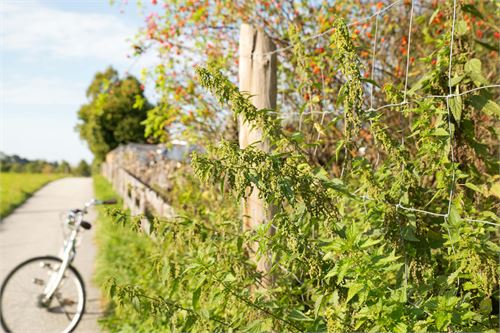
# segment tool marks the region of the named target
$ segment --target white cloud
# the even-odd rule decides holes
[[[13,51],[22,52],[26,57],[43,56],[53,57],[57,59],[77,59],[81,58],[98,60],[107,63],[120,63],[125,64],[131,61],[125,57],[131,48],[127,39],[133,36],[138,28],[127,24],[116,15],[84,12],[77,12],[47,7],[35,2],[15,1],[17,2],[4,2],[0,8],[2,24],[1,36],[2,40],[2,48],[6,51]]]

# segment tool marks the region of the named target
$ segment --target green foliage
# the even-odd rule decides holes
[[[78,164],[73,170],[73,174],[75,175],[87,177],[91,175],[91,168],[88,163],[84,160],[81,160]]]
[[[24,172],[29,173],[42,173],[47,174],[51,173],[70,174],[71,168],[65,160],[60,163],[56,162],[51,162],[44,160],[39,159],[35,160],[31,160],[15,155],[10,156],[4,154],[0,152],[0,172],[9,172],[20,173]]]
[[[120,78],[117,71],[110,67],[104,72],[98,72],[87,90],[88,103],[81,106],[78,112],[79,123],[76,128],[82,139],[86,141],[97,161],[102,161],[107,153],[121,144],[132,142],[145,142],[143,121],[146,119],[147,113],[153,106],[145,99],[141,84],[136,78],[130,75],[124,78]],[[138,98],[143,103],[137,103]]]
[[[74,168],[67,161],[63,160],[60,162],[49,162],[45,160],[31,160],[14,155],[11,156],[2,154],[0,162],[0,172],[25,173],[34,173],[68,175],[85,176],[90,176],[91,172],[90,166],[88,164],[85,160],[81,160]]]
[[[63,174],[39,174],[23,173],[1,172],[0,175],[0,218],[3,218],[28,199],[33,193],[46,184],[64,176]]]
[[[238,316],[242,322],[248,313],[244,305],[249,301],[247,291],[235,284],[235,276],[255,276],[255,268],[246,258],[241,248],[244,235],[239,236],[239,222],[235,201],[221,195],[200,184],[182,168],[176,172],[176,182],[170,195],[181,218],[170,220],[154,220],[152,226],[154,238],[137,231],[137,220],[117,208],[109,210],[107,217],[102,210],[99,219],[98,243],[100,249],[98,258],[97,279],[105,288],[109,299],[111,312],[102,322],[107,330],[125,332],[147,332],[172,329],[177,326],[184,331],[191,330],[209,330],[217,327],[213,322],[227,329],[242,324],[224,322],[225,317]],[[95,191],[98,198],[112,195],[111,185],[101,176],[94,176]],[[226,267],[234,273],[229,274],[218,267]],[[248,285],[253,280],[246,277],[244,284]],[[252,307],[259,314],[258,308]]]
[[[175,176],[178,181],[171,194],[178,218],[153,221],[151,238],[140,232],[137,219],[118,209],[110,212],[114,224],[103,235],[109,235],[106,289],[114,308],[105,325],[112,331],[325,331],[335,332],[372,331],[408,332],[493,331],[498,329],[498,314],[491,311],[498,291],[498,229],[500,208],[498,202],[498,133],[493,116],[498,108],[493,93],[486,89],[460,94],[476,87],[484,88],[488,83],[485,66],[478,56],[477,43],[461,24],[457,24],[449,83],[450,25],[424,27],[419,37],[426,54],[419,69],[425,69],[419,78],[411,81],[406,90],[402,81],[381,85],[379,100],[399,105],[390,108],[391,116],[368,109],[366,92],[372,83],[362,78],[365,69],[356,55],[357,46],[345,24],[338,21],[328,42],[332,54],[322,55],[324,62],[343,75],[340,87],[334,95],[342,112],[328,124],[315,123],[318,132],[340,132],[341,136],[328,148],[344,159],[342,174],[311,156],[310,132],[284,128],[270,110],[257,110],[216,66],[197,67],[199,84],[212,93],[220,105],[262,130],[272,149],[270,153],[253,146],[242,149],[227,140],[216,143],[204,154],[193,154],[192,161],[193,173],[209,188],[193,179],[183,170]],[[243,232],[235,206],[250,193],[250,188],[258,188],[261,198],[273,212],[273,219],[250,232]],[[300,90],[309,93],[305,108],[318,108],[318,85],[306,69],[311,57],[300,44],[297,25],[289,34],[301,77]],[[268,272],[258,272],[253,258],[270,258],[271,267]],[[430,20],[434,23],[440,12],[451,15],[449,4],[442,4]],[[464,5],[463,10],[473,16],[477,8]],[[357,153],[362,144],[372,151],[368,154]],[[267,289],[262,286],[269,278],[273,281]],[[424,25],[428,17],[416,17]],[[259,244],[255,254],[249,245]],[[465,14],[459,11],[458,20]]]
[[[273,122],[267,122],[263,131],[275,150],[270,154],[252,147],[241,150],[224,142],[213,149],[208,156],[195,156],[192,161],[195,172],[204,180],[229,185],[239,197],[248,193],[247,188],[258,187],[262,199],[274,208],[275,214],[269,224],[276,230],[271,238],[258,231],[260,256],[271,252],[276,259],[275,265],[299,276],[310,299],[302,300],[300,304],[314,311],[329,331],[361,331],[482,330],[497,327],[483,302],[492,296],[498,282],[496,256],[499,248],[495,241],[495,227],[467,221],[462,217],[475,216],[497,220],[494,197],[480,199],[473,193],[467,192],[454,183],[479,182],[491,188],[497,177],[488,173],[478,174],[476,167],[465,164],[460,149],[468,149],[469,143],[476,142],[478,133],[469,127],[467,132],[460,130],[474,119],[469,100],[476,94],[453,97],[449,102],[437,99],[422,99],[400,109],[403,116],[413,115],[413,126],[406,146],[397,145],[392,133],[382,126],[379,116],[371,116],[370,123],[382,149],[388,153],[382,164],[376,168],[360,156],[354,159],[348,175],[341,180],[332,178],[303,162],[308,158],[287,144],[294,136],[284,140],[280,125],[272,129]],[[355,118],[362,99],[360,78],[355,59],[349,56],[350,40],[339,26],[332,38],[343,54],[338,60],[348,79],[340,96],[344,101],[346,140],[350,141],[361,126],[361,118]],[[255,124],[260,127],[266,110],[256,111],[237,101],[246,98],[219,78],[219,71],[199,69],[200,82],[214,93],[220,102],[230,102],[234,113],[251,122],[257,113],[260,117]],[[480,71],[480,62],[460,57],[452,64],[454,75],[464,75],[464,80],[454,90],[458,92],[488,83]],[[411,93],[446,95],[449,83],[443,79],[448,67],[443,66],[428,73]],[[450,186],[454,194],[448,216],[440,218],[401,209],[399,205],[417,207],[436,212],[447,211]],[[490,151],[483,149],[480,159],[485,165],[498,165]],[[444,59],[450,47],[443,43],[436,53]],[[449,104],[452,132],[450,136],[447,119]],[[339,216],[334,215],[335,209],[317,209],[330,206],[338,208]],[[451,148],[459,161],[450,161]],[[301,330],[313,329],[303,322]],[[355,192],[366,193],[364,197],[351,195]],[[435,177],[436,181],[430,184],[426,177]],[[278,273],[278,286],[284,277]],[[324,301],[327,306],[321,312],[321,305]],[[442,40],[449,40],[448,34]]]

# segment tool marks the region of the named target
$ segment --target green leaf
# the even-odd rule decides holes
[[[304,134],[300,132],[296,132],[292,134],[290,138],[295,142],[300,143],[304,142]]]
[[[363,242],[360,246],[361,249],[364,249],[377,244],[381,242],[382,242],[382,240],[381,238],[377,239],[374,239],[370,238]]]
[[[343,140],[339,140],[337,143],[336,151],[335,155],[336,157],[336,161],[340,160],[339,159],[340,152],[344,146],[345,145],[345,141]]]
[[[449,219],[450,225],[455,226],[459,225],[461,220],[457,210],[456,209],[454,205],[452,205],[450,211],[448,218]]]
[[[138,296],[134,295],[132,298],[131,302],[134,308],[138,311],[141,309],[141,304],[140,300]]]
[[[458,76],[455,76],[455,77],[451,79],[450,83],[452,87],[456,85],[462,81],[465,77],[467,75],[462,75]]]
[[[288,314],[288,318],[293,320],[302,321],[313,321],[313,319],[307,316],[302,312],[298,310],[294,309]]]
[[[393,250],[390,255],[385,256],[380,258],[376,258],[376,263],[375,261],[376,266],[381,267],[393,262],[400,258],[402,256],[396,256],[395,254],[395,250]]]
[[[315,304],[314,309],[314,313],[316,319],[323,303],[323,300],[325,295],[320,295],[316,301]]]
[[[407,325],[402,322],[398,322],[394,328],[394,332],[399,333],[404,333],[408,332],[408,328]]]
[[[490,298],[484,298],[480,303],[480,309],[479,309],[482,314],[487,314],[491,313],[492,309],[492,303]]]
[[[433,131],[433,135],[436,136],[448,136],[450,135],[448,131],[443,128],[437,128]]]
[[[476,58],[472,58],[474,59],[470,59],[465,65],[464,68],[467,73],[472,73],[481,74],[481,69],[482,65],[480,60]]]
[[[472,15],[481,19],[485,19],[484,18],[483,16],[475,6],[471,4],[466,4],[462,5],[462,10]]]
[[[413,226],[405,226],[403,229],[403,238],[406,240],[414,242],[418,242],[420,241],[419,239],[415,237],[415,227]]]
[[[191,331],[192,326],[196,323],[196,317],[193,315],[188,315],[181,330],[182,332],[186,332]]]
[[[232,282],[236,280],[236,278],[232,273],[228,273],[225,277],[224,282]]]
[[[475,84],[479,87],[483,84],[488,84],[488,82],[483,76],[481,70],[481,62],[478,58],[474,58],[470,60],[465,64],[464,68],[469,77],[473,80]]]
[[[313,125],[317,132],[322,135],[325,136],[326,134],[319,123],[314,123],[314,125]]]
[[[448,276],[447,281],[448,285],[450,285],[454,284],[455,280],[457,279],[459,274],[461,273],[462,269],[461,267],[454,272]]]
[[[195,311],[199,311],[200,310],[199,301],[201,293],[201,286],[200,286],[193,292],[192,299],[192,304],[193,308]]]
[[[208,320],[210,318],[210,314],[208,310],[209,309],[203,308],[202,307],[199,311],[200,314],[202,318],[205,318],[203,319]]]
[[[466,34],[467,32],[467,23],[463,20],[458,20],[456,23],[456,27],[455,27],[457,35],[458,36],[462,36]]]
[[[380,88],[379,84],[375,81],[371,79],[367,78],[361,78],[361,81],[364,82],[369,83],[379,88]]]
[[[495,51],[495,52],[499,49],[496,46],[492,45],[480,40],[476,39],[474,39],[475,42],[485,48],[491,51]]]
[[[435,9],[433,13],[430,17],[429,20],[428,25],[431,25],[433,21],[439,13],[441,9],[440,8],[436,8],[438,9]]]
[[[424,86],[430,78],[430,75],[427,73],[414,84],[413,85],[408,91],[407,94],[408,96],[412,96],[416,93],[415,92],[424,87]]]
[[[364,285],[359,283],[354,283],[349,286],[348,294],[346,299],[346,303],[347,303],[357,294],[364,288]]]
[[[337,276],[337,283],[340,283],[344,278],[348,272],[350,267],[350,262],[346,262],[344,261],[340,267]]]
[[[490,116],[495,116],[500,117],[500,106],[494,101],[490,98],[486,96],[483,94],[479,95],[476,95],[472,96],[469,100],[473,107]]]
[[[460,123],[461,116],[462,112],[463,104],[461,96],[460,96],[456,96],[448,100],[449,104],[450,110],[453,116],[457,123]],[[456,86],[456,94],[458,95],[459,93],[459,86]]]
[[[109,292],[110,299],[111,298],[113,298],[115,294],[116,290],[116,283],[113,282],[110,287]]]
[[[491,187],[488,192],[490,196],[491,195],[492,195],[498,198],[500,198],[500,182],[495,182]]]
[[[486,104],[483,108],[483,113],[484,111],[487,115],[494,116],[500,116],[500,106],[494,101],[490,99],[489,99]]]
[[[443,330],[445,328],[450,324],[451,320],[451,314],[449,313],[443,312],[439,312],[434,315],[436,323],[436,326],[439,331]]]
[[[320,180],[327,181],[329,181],[329,175],[327,171],[323,168],[318,168],[318,169],[315,174],[315,177]]]
[[[477,192],[481,194],[484,194],[483,190],[482,190],[478,187],[475,185],[471,183],[468,182],[464,184],[465,186],[466,187]]]
[[[259,333],[257,332],[262,332],[262,327],[263,321],[261,320],[251,320],[247,326],[245,327],[243,331],[248,332],[254,332]]]
[[[466,281],[463,285],[463,289],[466,291],[476,289],[478,289],[478,286],[474,285],[472,282],[468,281]]]

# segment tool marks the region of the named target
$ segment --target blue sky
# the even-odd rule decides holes
[[[93,157],[74,129],[77,119],[76,115],[80,105],[86,102],[85,91],[96,72],[104,69],[111,64],[122,73],[130,67],[135,60],[126,56],[131,53],[130,40],[142,25],[142,15],[135,4],[124,5],[120,4],[110,5],[109,0],[0,0],[0,46],[1,50],[0,87],[0,151],[9,154],[16,154],[32,159],[40,158],[52,161],[66,160],[73,164],[84,158],[90,162]],[[140,58],[129,72],[138,76],[141,68],[152,66],[155,62],[153,55],[147,55]]]

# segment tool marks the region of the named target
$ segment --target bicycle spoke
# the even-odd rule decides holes
[[[39,297],[43,293],[49,282],[52,274],[58,274],[51,269],[59,266],[60,258],[42,259],[34,258],[21,264],[10,273],[5,281],[0,301],[2,305],[2,324],[8,325],[8,331],[19,332],[33,330],[33,327],[38,327],[41,332],[63,332],[68,331],[77,324],[83,314],[84,300],[83,284],[81,280],[71,267],[67,269],[55,292],[51,301],[53,305],[43,306],[39,304]],[[30,318],[29,322],[26,318]]]
[[[62,303],[57,295],[56,298],[61,308],[70,322],[72,319],[72,317],[68,314],[64,308],[64,306],[63,301]]]

